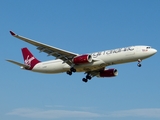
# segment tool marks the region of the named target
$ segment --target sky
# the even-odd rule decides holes
[[[55,0],[24,0],[1,0],[0,8],[1,14],[0,20],[1,27],[0,38],[1,42],[0,46],[1,60],[0,91],[0,120],[7,120],[78,120],[129,120],[160,120],[160,82],[159,63],[160,59],[159,55],[160,43],[160,0],[111,0]],[[82,82],[82,78],[84,77],[84,73],[76,73],[69,77],[66,73],[48,75],[22,70],[17,66],[4,60],[11,59],[23,63],[21,48],[26,47],[41,61],[51,60],[55,58],[44,53],[39,53],[36,47],[12,37],[9,33],[10,29],[18,34],[52,46],[76,53],[82,54],[135,45],[148,45],[158,50],[157,54],[143,61],[142,62],[142,67],[138,68],[136,62],[112,66],[107,67],[110,68],[116,68],[119,72],[118,76],[111,78],[94,78],[90,81],[86,83]]]

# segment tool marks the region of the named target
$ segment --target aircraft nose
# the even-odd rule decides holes
[[[157,51],[156,49],[152,49],[152,53],[154,54],[158,52]]]

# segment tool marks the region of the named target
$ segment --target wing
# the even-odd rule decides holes
[[[44,52],[48,54],[48,56],[52,55],[53,56],[57,58],[55,59],[60,59],[64,61],[64,63],[66,63],[70,65],[72,65],[72,61],[73,57],[77,56],[79,54],[74,53],[64,50],[54,47],[48,45],[43,43],[38,42],[34,40],[32,40],[28,38],[26,38],[22,36],[18,35],[11,31],[10,30],[11,35],[21,40],[33,45],[37,47],[38,50],[40,50],[40,52]]]
[[[24,64],[11,60],[5,60],[7,61],[17,65],[23,68],[29,68],[30,66]]]

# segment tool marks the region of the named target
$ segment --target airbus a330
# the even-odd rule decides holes
[[[81,81],[86,82],[96,76],[99,77],[114,77],[118,75],[118,70],[114,68],[106,69],[106,67],[117,64],[119,64],[131,62],[136,62],[137,60],[137,66],[141,68],[141,61],[154,55],[157,51],[157,50],[149,46],[141,46],[143,45],[125,47],[116,49],[108,50],[101,51],[88,54],[82,54],[82,55],[64,50],[38,42],[22,36],[18,35],[11,31],[10,30],[11,35],[21,40],[33,45],[37,47],[37,48],[40,52],[44,52],[48,54],[48,56],[52,56],[56,58],[55,60],[46,61],[42,62],[37,59],[27,48],[22,48],[22,52],[24,60],[24,64],[11,60],[6,60],[8,61],[15,64],[19,66],[23,69],[41,73],[53,74],[57,73],[61,73],[65,72],[69,75],[71,75],[76,72],[85,72],[86,74],[84,78]]]

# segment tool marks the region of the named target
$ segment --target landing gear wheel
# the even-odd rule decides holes
[[[86,79],[92,80],[91,79],[92,77],[88,75],[86,75]]]
[[[136,65],[139,67],[143,66],[139,63]]]
[[[140,67],[142,66],[141,63],[142,60],[140,59],[138,59],[138,63],[137,66]]]
[[[72,67],[71,69],[70,67],[70,71],[75,72],[76,72],[76,69]]]
[[[89,81],[85,78],[83,78],[82,80],[83,82],[87,82]]]
[[[65,72],[69,75],[72,75],[72,72],[70,71]]]

